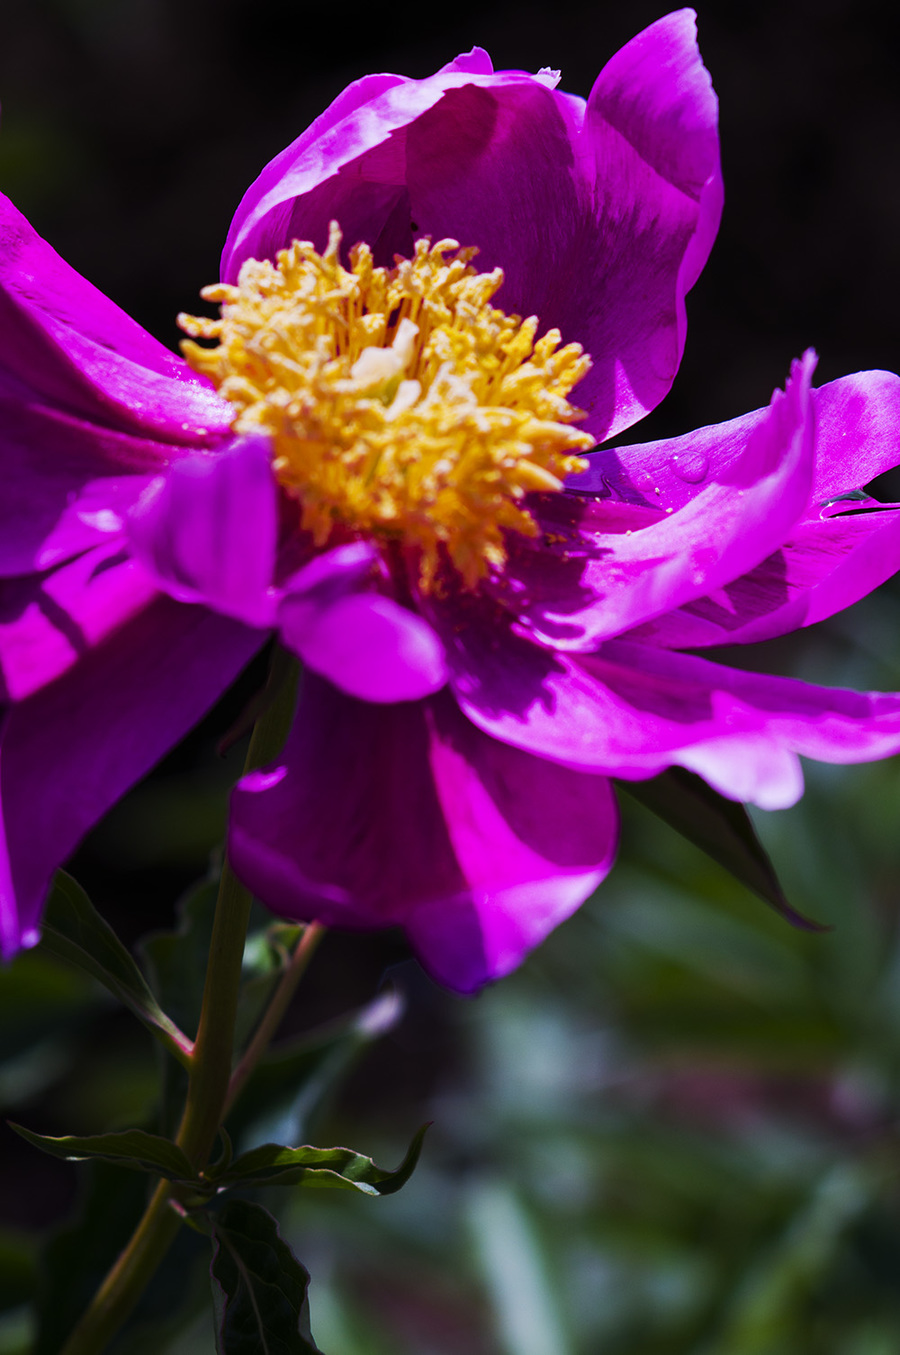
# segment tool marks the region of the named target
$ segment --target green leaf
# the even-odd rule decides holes
[[[275,1221],[261,1206],[242,1201],[231,1201],[212,1218],[214,1247],[211,1274],[215,1320],[217,1355],[322,1355],[310,1332],[308,1302],[309,1275],[279,1235]]]
[[[680,767],[673,767],[655,778],[638,781],[618,781],[618,785],[728,871],[740,882],[771,906],[792,925],[808,931],[823,932],[831,929],[804,916],[788,902],[769,856],[759,840],[745,807],[720,795],[700,777]]]
[[[50,1137],[38,1134],[10,1121],[10,1127],[30,1143],[51,1155],[66,1160],[99,1159],[136,1170],[153,1173],[171,1180],[196,1182],[196,1173],[182,1150],[168,1139],[137,1129],[85,1137],[73,1136]]]
[[[428,1123],[417,1131],[399,1168],[392,1172],[379,1167],[372,1160],[350,1149],[339,1147],[324,1149],[308,1146],[293,1148],[272,1144],[261,1145],[241,1155],[226,1169],[214,1177],[216,1186],[297,1185],[354,1189],[369,1195],[385,1195],[395,1193],[408,1181],[418,1161]]]
[[[60,870],[55,874],[53,887],[45,910],[42,927],[42,942],[46,951],[77,966],[99,981],[122,1002],[182,1060],[186,1057],[184,1049],[185,1036],[162,1009],[134,959],[111,928],[95,909],[87,894],[73,878]]]

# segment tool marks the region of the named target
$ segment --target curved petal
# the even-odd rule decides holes
[[[61,675],[119,628],[142,612],[158,594],[145,571],[132,560],[124,549],[124,534],[120,532],[46,574],[0,580],[0,699],[20,702]]]
[[[465,715],[490,736],[573,769],[635,779],[651,776],[673,764],[689,766],[706,776],[717,748],[734,755],[712,781],[724,793],[740,799],[750,795],[766,809],[790,802],[798,787],[795,761],[784,754],[802,753],[826,761],[864,761],[886,756],[900,749],[900,695],[856,692],[812,686],[799,681],[750,673],[648,645],[619,640],[606,642],[593,654],[550,653],[503,626],[502,617],[467,616],[455,642],[445,631],[451,686]],[[754,761],[752,775],[741,759]]]
[[[568,260],[550,254],[542,267],[551,284],[545,304],[534,307],[545,322],[559,326],[565,339],[581,341],[595,363],[576,391],[576,402],[590,413],[586,426],[600,441],[633,424],[656,405],[670,389],[684,349],[686,322],[684,299],[703,268],[717,233],[723,200],[717,127],[718,102],[697,48],[695,13],[688,8],[663,17],[625,45],[602,69],[588,101],[584,132],[593,166],[593,220],[571,236]]]
[[[41,406],[0,397],[0,452],[4,473],[4,491],[0,501],[0,578],[45,571],[123,528],[125,515],[155,475],[181,448],[101,428]]]
[[[714,593],[691,602],[629,632],[625,638],[675,649],[754,642],[774,637],[821,620],[853,604],[900,570],[900,506],[873,506],[855,511],[807,520],[794,529],[785,545],[753,570]]]
[[[249,625],[265,628],[274,624],[277,602],[273,587],[278,525],[277,491],[272,471],[268,438],[241,436],[214,454],[198,453],[180,458],[164,476],[155,480],[129,515],[129,533],[132,550],[160,588],[181,602],[199,602]]]
[[[324,248],[330,219],[338,219],[347,244],[368,240],[380,263],[391,263],[395,252],[410,256],[414,239],[429,234],[436,239],[452,236],[481,250],[479,265],[488,269],[501,261],[508,275],[502,301],[510,310],[522,306],[522,296],[532,296],[525,310],[537,310],[533,268],[537,260],[543,268],[562,221],[574,212],[578,189],[571,173],[574,162],[569,101],[550,90],[543,79],[515,71],[484,72],[481,62],[454,63],[424,80],[375,75],[348,88],[328,111],[267,167],[242,200],[231,227],[222,262],[222,278],[232,282],[247,257],[271,257],[295,238],[309,239]],[[590,185],[582,184],[586,204]]]
[[[702,428],[686,436],[599,451],[588,456],[589,469],[569,480],[571,491],[604,499],[611,497],[675,511],[690,503],[709,481],[728,477],[731,465],[742,455],[747,440],[768,415],[765,407],[726,423]],[[812,391],[816,430],[815,475],[810,499],[817,504],[865,486],[878,475],[900,463],[900,377],[889,372],[874,370],[845,376]]]
[[[376,590],[380,580],[378,554],[372,542],[354,542],[328,551],[297,572],[286,584],[278,615],[282,643],[299,656],[307,666],[349,695],[375,702],[416,700],[441,689],[447,678],[443,649],[433,630],[424,619]]]
[[[882,473],[900,464],[900,376],[886,371],[873,370],[849,375],[827,384],[814,393],[817,427],[816,472],[813,494],[814,502],[819,503],[865,486]]]
[[[656,404],[669,388],[684,349],[684,297],[702,268],[718,226],[721,202],[715,96],[697,50],[692,12],[682,11],[657,22],[619,52],[602,71],[587,104],[554,90],[548,75],[490,71],[488,62],[470,56],[419,82],[378,75],[349,88],[324,116],[264,170],[237,210],[223,258],[222,277],[232,282],[246,257],[271,257],[294,238],[308,238],[323,248],[331,218],[339,220],[347,244],[366,239],[382,264],[411,252],[414,239],[424,234],[479,247],[479,268],[502,267],[506,278],[498,299],[507,311],[538,315],[544,328],[559,326],[566,341],[580,341],[595,362],[576,394],[598,439],[627,426]]]
[[[31,945],[52,874],[115,801],[156,763],[205,713],[261,645],[259,634],[229,620],[161,597],[97,648],[90,651],[64,677],[7,711],[0,737],[0,950],[7,959],[22,945]]]
[[[614,535],[602,532],[604,504],[597,504],[569,534],[559,531],[558,512],[552,530],[539,540],[537,549],[525,537],[510,537],[506,571],[510,610],[538,639],[557,648],[585,649],[723,586],[754,568],[782,544],[807,509],[813,476],[814,430],[809,408],[809,384],[815,359],[810,355],[795,365],[784,392],[776,392],[765,415],[726,425],[723,435],[740,445],[740,453],[723,464],[717,476],[683,507],[637,530],[621,533],[622,512],[639,513],[640,505],[616,505]],[[678,440],[683,449],[701,446],[722,430],[705,430]]]
[[[508,971],[588,895],[611,866],[617,834],[616,810],[606,778],[575,775],[498,744],[473,729],[445,694],[417,703],[379,705],[349,699],[323,680],[307,676],[296,721],[279,766],[245,777],[233,795],[228,857],[237,873],[275,912],[357,929],[403,924],[425,965],[442,983],[469,992]]]
[[[301,600],[289,598],[281,611],[281,632],[284,644],[298,654],[308,666],[349,695],[373,702],[415,701],[440,689],[447,680],[442,646],[430,626],[422,618],[380,594],[367,592],[347,595],[325,608],[312,610]]]
[[[0,194],[0,390],[17,394],[30,392],[42,401],[98,423],[183,444],[201,444],[226,432],[232,415],[226,403],[180,359],[167,350],[60,258],[7,199]]]

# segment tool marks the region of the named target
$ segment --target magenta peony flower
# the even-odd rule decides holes
[[[240,204],[224,250],[220,321],[181,318],[188,333],[216,341],[176,359],[64,264],[7,202],[2,215],[0,374],[7,492],[2,505],[0,660],[5,691],[0,778],[4,838],[0,898],[3,955],[31,943],[51,873],[115,799],[192,726],[272,633],[306,665],[299,711],[279,764],[243,778],[233,796],[228,852],[236,872],[276,912],[348,927],[402,926],[431,974],[465,992],[507,972],[595,888],[611,867],[619,827],[610,776],[641,779],[676,764],[698,772],[723,794],[774,809],[802,793],[798,753],[840,763],[881,757],[900,749],[900,696],[833,690],[727,668],[679,650],[766,638],[832,615],[881,583],[900,562],[900,508],[851,512],[834,501],[896,463],[900,379],[870,371],[812,390],[813,357],[804,357],[769,406],[730,423],[654,444],[583,454],[654,407],[671,385],[685,341],[684,299],[711,249],[721,206],[715,98],[695,46],[693,13],[681,10],[648,28],[606,64],[587,102],[555,91],[555,73],[494,72],[479,48],[421,82],[380,74],[358,81],[264,171]]]

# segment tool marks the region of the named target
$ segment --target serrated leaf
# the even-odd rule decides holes
[[[234,1200],[212,1217],[214,1252],[210,1271],[215,1313],[216,1348],[219,1355],[322,1355],[311,1336],[308,1305],[309,1275],[280,1236],[274,1219],[259,1205]]]
[[[96,910],[87,894],[72,877],[58,869],[44,914],[42,925],[42,943],[45,950],[77,966],[99,981],[133,1012],[155,1035],[162,1036],[168,1048],[183,1058],[184,1035],[162,1009],[136,962],[111,928]]]
[[[408,1181],[417,1163],[428,1127],[426,1123],[415,1135],[400,1167],[393,1171],[378,1167],[373,1160],[350,1149],[339,1147],[324,1149],[308,1146],[294,1148],[273,1144],[264,1144],[241,1155],[225,1170],[214,1177],[217,1187],[265,1185],[298,1185],[354,1189],[369,1195],[385,1195],[395,1193]]]
[[[167,1139],[136,1129],[100,1135],[51,1137],[38,1134],[10,1121],[10,1127],[31,1144],[53,1156],[66,1160],[98,1159],[140,1171],[152,1173],[172,1180],[196,1181],[196,1173],[181,1148]]]
[[[720,795],[699,776],[680,767],[673,767],[655,778],[638,781],[618,781],[618,785],[714,860],[794,926],[809,931],[823,932],[831,929],[804,916],[789,903],[780,884],[774,866],[758,837],[745,807]]]

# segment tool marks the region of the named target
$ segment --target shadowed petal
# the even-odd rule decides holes
[[[575,402],[590,413],[586,427],[600,440],[631,425],[658,404],[670,388],[683,352],[686,330],[684,299],[704,266],[718,229],[723,197],[717,128],[717,100],[697,49],[695,12],[685,9],[661,18],[624,46],[602,69],[588,100],[583,136],[593,165],[594,221],[571,235],[568,261],[551,253],[541,266],[548,281],[548,298],[534,307],[544,322],[559,326],[565,339],[581,341],[595,364],[575,392]]]
[[[575,397],[589,414],[587,428],[599,439],[635,421],[664,396],[678,367],[685,338],[684,297],[700,272],[716,232],[721,206],[715,96],[697,51],[693,14],[685,10],[657,22],[619,52],[601,72],[588,103],[556,91],[547,75],[491,70],[485,53],[469,54],[422,81],[375,75],[348,88],[315,124],[263,171],[238,208],[222,260],[222,277],[233,282],[246,257],[271,257],[297,237],[324,248],[330,219],[338,219],[347,245],[365,239],[381,263],[392,264],[395,252],[409,257],[416,237],[453,238],[479,249],[478,268],[503,267],[505,280],[497,301],[509,312],[539,315],[542,329],[559,326],[565,340],[582,342],[595,364]]]
[[[830,517],[809,519],[795,528],[787,542],[755,569],[714,593],[661,616],[627,634],[627,638],[671,648],[693,648],[764,640],[817,622],[858,601],[900,569],[900,506],[874,506]]]
[[[0,397],[0,450],[4,471],[4,491],[0,499],[0,577],[25,574],[48,568],[95,543],[104,533],[121,530],[123,516],[147,485],[151,477],[181,448],[100,428],[44,407]]]
[[[851,762],[882,758],[900,749],[900,696],[816,687],[796,680],[750,673],[647,645],[615,640],[604,643],[595,654],[552,653],[503,628],[501,617],[469,616],[455,639],[440,628],[447,648],[451,686],[464,713],[481,729],[497,739],[575,769],[640,780],[676,763],[703,772],[724,793],[739,799],[751,794],[766,809],[794,802],[799,784],[795,763],[784,754],[800,753],[826,761]],[[755,763],[752,775],[744,764],[748,758]]]
[[[204,714],[259,648],[259,634],[233,622],[161,597],[99,647],[90,651],[62,678],[7,711],[0,736],[0,805],[3,819],[0,840],[0,948],[7,959],[22,945],[31,944],[52,873],[117,799],[158,761]]]
[[[609,785],[603,777],[575,775],[493,742],[467,723],[446,694],[421,702],[380,706],[346,697],[326,682],[307,674],[297,717],[279,766],[244,777],[233,795],[229,855],[237,874],[278,912],[355,929],[403,924],[427,968],[445,984],[467,992],[509,970],[594,888],[612,864],[618,822]]]
[[[802,363],[795,363],[784,393],[777,390],[763,420],[753,416],[739,430],[727,425],[728,437],[741,439],[740,452],[682,508],[623,535],[621,522],[615,522],[615,533],[607,536],[596,527],[603,522],[604,504],[598,504],[568,540],[557,528],[535,548],[526,538],[509,537],[508,587],[517,580],[520,592],[507,603],[520,621],[541,640],[558,648],[585,649],[728,583],[748,572],[778,548],[806,510],[812,485],[814,430],[809,409],[809,384],[815,358],[808,354]],[[640,513],[641,505],[614,505],[613,514]],[[554,599],[548,586],[555,575],[561,592]],[[704,443],[711,430],[702,430],[697,439]],[[680,442],[690,445],[692,434]]]
[[[622,497],[627,501],[676,510],[693,500],[708,481],[728,477],[729,468],[742,454],[748,438],[767,416],[765,407],[723,424],[710,426],[681,437],[596,452],[588,456],[589,470],[570,479],[573,492]],[[816,504],[862,487],[900,461],[900,377],[892,373],[875,370],[845,376],[812,391],[816,430],[815,475],[810,500]]]
[[[182,458],[149,487],[129,516],[130,543],[135,554],[159,587],[181,602],[200,602],[219,612],[258,627],[270,627],[274,621],[278,601],[272,588],[278,527],[276,489],[272,472],[268,439],[261,437],[242,437],[213,454],[199,453]]]
[[[47,574],[0,580],[0,691],[4,700],[21,701],[62,674],[116,630],[146,608],[158,594],[149,576],[124,552],[124,535],[120,532],[105,543],[95,546]]]

